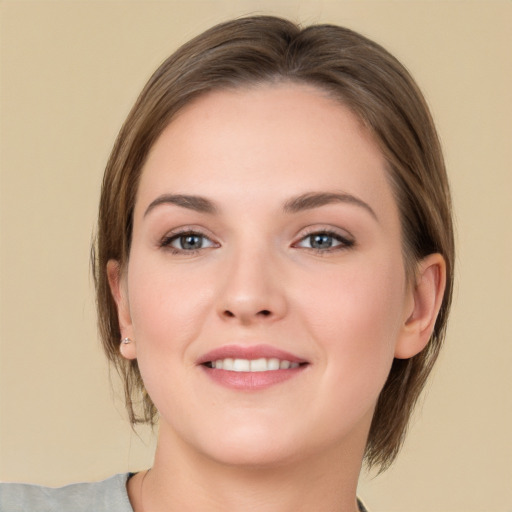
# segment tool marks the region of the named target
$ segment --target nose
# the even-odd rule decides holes
[[[233,257],[229,262],[223,282],[222,290],[219,295],[218,312],[222,319],[226,321],[237,322],[243,325],[264,322],[272,322],[282,318],[287,313],[287,303],[282,275],[274,258],[265,251],[252,251]]]

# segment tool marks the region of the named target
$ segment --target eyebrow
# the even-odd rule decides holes
[[[303,194],[287,201],[284,206],[284,211],[288,213],[296,213],[301,211],[315,208],[334,203],[345,203],[352,204],[365,209],[374,219],[378,221],[378,218],[375,212],[370,205],[359,198],[351,194],[345,193],[317,192]]]
[[[297,213],[302,211],[340,202],[356,205],[368,211],[374,219],[378,221],[378,217],[370,205],[354,195],[346,193],[318,192],[309,192],[290,199],[285,203],[283,208],[286,213]],[[170,204],[189,209],[202,213],[215,214],[218,210],[214,203],[208,199],[200,196],[180,194],[165,194],[158,197],[150,203],[145,212],[144,217],[148,215],[153,209],[160,205],[166,204]]]
[[[217,209],[213,202],[205,198],[200,196],[177,194],[165,194],[158,197],[150,203],[144,214],[144,217],[148,215],[151,210],[160,205],[165,204],[171,204],[196,211],[202,213],[207,213],[212,214],[217,212]]]

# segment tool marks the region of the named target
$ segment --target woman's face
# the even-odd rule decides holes
[[[126,357],[136,357],[148,392],[161,414],[161,438],[223,463],[267,465],[322,453],[363,450],[377,397],[384,384],[413,304],[404,274],[398,212],[380,151],[354,114],[312,86],[280,84],[209,93],[186,107],[158,138],[143,169],[134,212],[133,237],[128,266],[120,281],[118,303],[122,333],[136,342],[124,348]]]

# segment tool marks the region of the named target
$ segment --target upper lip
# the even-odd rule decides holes
[[[275,358],[292,362],[305,363],[308,361],[289,352],[277,348],[273,346],[261,344],[259,345],[234,345],[226,345],[212,350],[199,357],[196,364],[200,365],[209,362],[228,358],[253,360],[263,358]]]

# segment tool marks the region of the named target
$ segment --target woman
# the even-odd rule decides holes
[[[243,510],[276,511],[365,510],[355,494],[362,461],[381,470],[390,465],[400,448],[412,410],[439,351],[444,334],[451,297],[454,255],[449,190],[438,139],[426,104],[408,72],[384,49],[352,31],[334,26],[313,26],[303,30],[287,20],[269,17],[250,17],[221,24],[193,39],[162,64],[145,87],[122,128],[107,166],[101,196],[95,266],[100,328],[106,353],[124,378],[127,406],[132,423],[159,421],[159,438],[153,468],[133,475],[120,475],[98,484],[80,484],[57,490],[15,486],[4,488],[0,510],[11,510],[15,500],[32,510],[43,507],[126,511]]]

